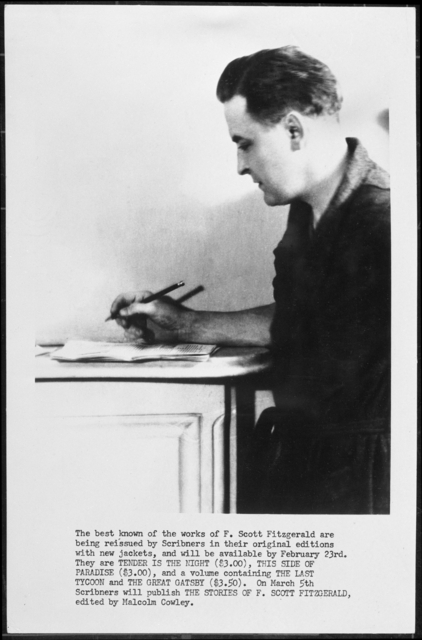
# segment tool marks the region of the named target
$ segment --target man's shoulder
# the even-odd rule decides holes
[[[384,255],[388,259],[391,243],[390,202],[389,191],[372,185],[362,185],[359,189],[346,217],[342,231],[340,243],[345,246],[345,254],[351,250],[362,256],[372,255],[371,260],[378,260]]]
[[[383,218],[389,218],[390,212],[390,189],[370,183],[364,183],[357,189],[350,200],[349,207],[357,215],[365,213],[366,214],[371,214]]]
[[[390,177],[388,172],[371,160],[369,162],[368,172],[363,182],[362,186],[372,186],[377,188],[383,191],[389,192],[390,186]]]
[[[356,189],[349,200],[349,204],[350,220],[356,222],[359,220],[365,221],[365,224],[371,224],[384,226],[390,224],[390,182],[389,175],[385,170],[371,162],[371,166],[366,177]]]
[[[389,221],[390,201],[390,182],[388,173],[371,159],[366,149],[357,138],[347,138],[346,141],[349,149],[348,162],[343,180],[328,209],[321,219],[321,227],[324,220],[326,225],[330,222],[348,231],[351,225],[355,227],[367,226],[380,220]]]
[[[346,205],[345,215],[341,227],[344,240],[348,246],[354,246],[357,251],[365,251],[365,247],[389,247],[391,239],[390,212],[390,182],[388,173],[372,161],[368,159],[366,174],[350,196]]]

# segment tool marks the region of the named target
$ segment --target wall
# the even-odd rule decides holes
[[[361,137],[374,159],[388,169],[388,84],[390,43],[395,34],[393,20],[379,20],[384,8],[369,9],[305,7],[177,6],[10,5],[6,7],[6,60],[7,196],[9,255],[19,262],[19,291],[14,287],[14,266],[10,272],[12,295],[27,299],[27,318],[35,325],[34,335],[42,344],[78,336],[117,339],[121,331],[105,321],[111,301],[122,291],[139,288],[156,290],[184,278],[186,293],[200,286],[204,289],[188,301],[193,307],[229,310],[271,302],[272,251],[283,233],[287,210],[266,207],[250,178],[236,175],[235,145],[228,138],[221,104],[215,99],[215,87],[222,70],[231,59],[264,48],[295,44],[329,64],[340,79],[345,97],[342,121],[346,135]]]

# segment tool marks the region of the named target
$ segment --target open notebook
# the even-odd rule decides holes
[[[207,360],[217,349],[217,345],[199,344],[159,344],[147,345],[134,342],[124,343],[70,340],[61,348],[53,352],[50,357],[59,361],[94,361],[135,362],[146,360],[177,360],[200,361]]]

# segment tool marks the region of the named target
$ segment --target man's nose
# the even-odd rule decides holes
[[[249,168],[242,154],[238,153],[237,160],[237,171],[239,175],[245,175],[249,173]]]

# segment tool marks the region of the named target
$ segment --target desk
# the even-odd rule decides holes
[[[48,451],[34,478],[43,494],[50,494],[51,504],[64,501],[67,509],[74,510],[76,518],[83,519],[84,513],[100,517],[107,509],[117,516],[132,513],[178,512],[183,513],[211,513],[236,512],[236,479],[238,430],[250,427],[263,409],[273,404],[271,393],[261,378],[271,367],[271,354],[263,348],[224,348],[207,362],[81,363],[56,362],[47,356],[36,357],[36,393],[37,437],[33,445],[39,449],[40,459]]]

